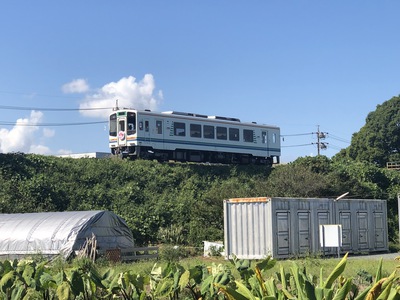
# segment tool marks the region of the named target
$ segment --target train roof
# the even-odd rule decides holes
[[[232,121],[236,122],[240,122],[240,119],[236,118],[227,117],[217,116],[209,116],[201,114],[187,113],[183,112],[171,111],[166,111],[161,113],[167,114],[171,114],[183,116],[188,116],[204,118],[221,120]]]
[[[160,114],[181,116],[185,117],[200,118],[204,119],[217,120],[240,123],[244,125],[247,124],[255,125],[268,126],[275,127],[279,127],[274,125],[261,124],[257,124],[257,122],[243,122],[238,118],[231,117],[217,116],[216,115],[210,116],[202,114],[193,113],[187,112],[173,111],[155,112],[151,112],[153,111],[147,109],[143,110],[132,109],[128,108],[125,108],[121,109],[117,109],[113,112],[123,110],[134,110],[137,112],[141,112],[153,114]]]

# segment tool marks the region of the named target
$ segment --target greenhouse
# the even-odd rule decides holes
[[[132,234],[125,221],[120,217],[109,211],[67,211],[65,212],[25,213],[17,214],[0,214],[0,258],[6,258],[10,259],[26,257],[34,255],[42,255],[46,257],[52,257],[60,255],[67,259],[82,249],[87,241],[94,238],[96,242],[95,251],[102,253],[116,249],[128,251],[134,247],[134,243]]]

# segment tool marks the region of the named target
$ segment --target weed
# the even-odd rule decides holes
[[[176,246],[170,245],[164,245],[159,248],[159,256],[160,260],[168,262],[177,262],[184,258],[188,258],[188,252],[185,247]]]

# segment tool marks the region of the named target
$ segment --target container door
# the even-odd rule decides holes
[[[374,215],[375,233],[375,249],[379,249],[381,248],[385,249],[385,235],[384,220],[383,213],[381,212],[374,212],[373,217]]]
[[[320,225],[327,225],[331,224],[329,212],[318,212],[317,217],[318,223],[318,230],[316,235],[318,238],[318,242],[317,249],[320,249],[321,251],[325,250],[324,254],[329,254],[333,253],[334,249],[331,247],[326,247],[324,250],[322,246],[321,247],[320,233],[319,235]]]
[[[310,233],[310,216],[309,212],[299,212],[298,215],[299,245],[299,253],[302,254],[307,253],[311,251],[310,246],[310,240],[311,242]]]
[[[342,226],[342,250],[345,251],[349,251],[353,250],[352,247],[352,241],[351,220],[351,216],[350,212],[345,212],[341,211],[339,215],[339,222]]]
[[[290,237],[289,232],[289,212],[277,212],[276,218],[277,222],[277,252],[278,256],[288,256],[290,251],[289,244]]]
[[[358,234],[358,250],[365,250],[369,248],[368,245],[368,216],[367,212],[358,212],[357,214]]]

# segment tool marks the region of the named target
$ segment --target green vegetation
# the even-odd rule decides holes
[[[222,200],[235,197],[269,196],[276,197],[335,197],[349,191],[349,197],[363,199],[387,199],[392,233],[395,229],[397,210],[397,194],[400,190],[400,177],[398,172],[385,169],[385,163],[389,161],[400,161],[400,97],[395,97],[376,107],[376,111],[369,114],[366,120],[366,124],[358,133],[354,134],[351,146],[331,159],[324,156],[299,158],[295,162],[268,170],[261,166],[237,166],[194,164],[171,164],[140,160],[134,161],[114,159],[74,159],[35,155],[27,155],[20,153],[0,154],[0,213],[108,209],[125,218],[132,229],[139,244],[158,242],[159,238],[176,239],[178,243],[196,245],[205,238],[219,240],[222,236]]]
[[[98,265],[87,259],[77,259],[69,263],[55,260],[51,263],[31,260],[17,260],[0,262],[0,299],[133,299],[272,299],[311,299],[315,300],[352,299],[400,299],[399,276],[395,267],[391,261],[391,270],[387,271],[384,267],[382,258],[376,265],[373,274],[363,270],[358,271],[356,277],[346,275],[345,270],[349,264],[355,263],[355,260],[349,262],[346,254],[342,259],[290,261],[277,262],[269,257],[259,261],[240,260],[236,258],[225,262],[211,261],[207,263],[189,264],[174,262],[147,262],[153,266],[141,270],[135,265]]]
[[[138,245],[162,243],[201,247],[204,240],[223,240],[223,200],[228,198],[269,196],[274,197],[336,197],[347,191],[352,198],[365,199],[388,199],[389,234],[393,244],[397,243],[397,194],[400,190],[400,172],[379,167],[370,163],[354,161],[347,158],[337,158],[329,159],[323,156],[299,158],[295,162],[268,170],[261,166],[238,166],[162,163],[140,160],[135,161],[115,159],[73,159],[15,153],[13,154],[0,154],[0,213],[12,213],[75,210],[110,210],[125,219],[130,227]]]
[[[366,161],[385,168],[387,162],[400,162],[400,96],[391,99],[378,106],[374,112],[370,112],[366,119],[366,124],[361,128],[359,132],[354,134],[352,140],[350,147],[341,151],[341,155],[346,156],[359,161]]]
[[[324,156],[310,157],[302,157],[289,164],[277,166],[269,170],[262,166],[239,166],[169,163],[159,163],[154,161],[109,159],[73,159],[17,153],[0,154],[0,213],[12,213],[73,210],[110,210],[124,218],[130,227],[138,245],[161,243],[168,243],[201,247],[203,240],[223,240],[223,200],[231,198],[268,196],[273,197],[329,197],[334,198],[349,191],[349,197],[360,199],[386,199],[388,203],[389,235],[392,245],[397,245],[398,229],[397,195],[400,191],[400,172],[386,169],[385,164],[389,161],[400,161],[400,97],[395,97],[380,105],[366,117],[366,125],[354,135],[350,146],[331,159]]]
[[[263,166],[255,166],[160,163],[154,161],[109,159],[73,159],[18,153],[0,154],[0,213],[17,213],[74,210],[110,210],[126,220],[138,245],[162,243],[159,262],[112,265],[100,260],[95,265],[90,261],[83,259],[68,263],[56,260],[52,262],[18,261],[0,263],[0,299],[316,299],[400,299],[399,279],[394,264],[380,261],[375,264],[361,260],[349,261],[345,256],[341,261],[304,258],[295,262],[287,260],[277,263],[270,258],[253,262],[235,259],[230,262],[213,259],[206,263],[195,258],[185,259],[193,256],[202,245],[203,240],[223,240],[223,199],[242,197],[336,197],[348,191],[351,198],[364,199],[386,199],[388,204],[389,237],[392,247],[398,248],[398,225],[397,196],[400,192],[400,172],[384,168],[387,161],[400,161],[399,127],[400,121],[400,97],[393,97],[367,116],[366,124],[353,138],[352,145],[331,159],[323,156],[300,158],[291,163],[267,169]],[[333,261],[335,265],[326,265]]]

